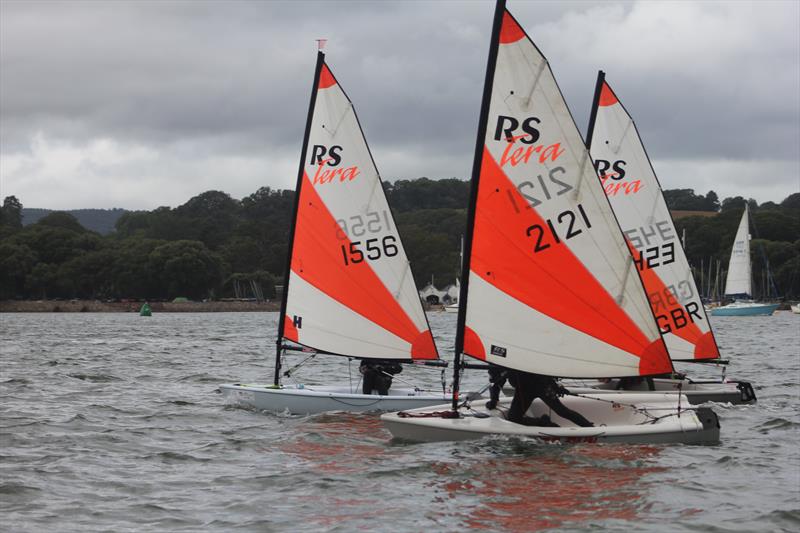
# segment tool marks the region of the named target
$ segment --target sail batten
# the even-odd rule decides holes
[[[597,88],[587,138],[587,142],[604,190],[625,235],[637,269],[646,289],[648,301],[673,360],[719,359],[719,352],[695,281],[658,181],[633,119],[609,85],[602,72],[598,76]]]
[[[498,2],[477,144],[465,253],[456,348],[461,353],[509,368],[560,377],[604,377],[648,375],[670,372],[672,367],[638,276],[627,275],[633,260],[589,158],[587,150],[546,60],[512,15]]]
[[[356,357],[400,360],[437,359],[438,355],[412,276],[408,275],[408,261],[372,157],[352,103],[340,86],[328,65],[323,60],[314,92],[297,191],[297,206],[294,221],[281,333],[283,337],[322,352]]]

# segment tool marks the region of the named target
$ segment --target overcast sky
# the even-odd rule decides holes
[[[164,205],[174,207],[207,190],[221,190],[241,199],[263,186],[294,187],[316,56],[316,38],[327,38],[327,62],[354,103],[383,179],[470,177],[494,5],[493,1],[271,2],[186,2],[0,1],[0,196],[16,195],[25,207],[151,209]],[[507,5],[549,61],[583,135],[586,129],[597,70],[602,69],[635,121],[664,188],[692,188],[703,194],[713,188],[721,198],[738,195],[777,202],[800,188],[800,1],[670,2],[541,2],[509,0]]]

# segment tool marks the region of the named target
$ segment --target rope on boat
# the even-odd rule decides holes
[[[433,389],[423,389],[418,387],[412,383],[387,372],[381,369],[379,372],[384,375],[392,379],[392,380],[396,380],[401,382],[413,388],[415,392],[419,392],[431,390]]]
[[[352,384],[352,379],[351,366],[352,358],[349,357],[347,358],[348,362],[348,376],[351,393],[354,390]],[[361,380],[361,378],[360,377],[359,380],[359,384]]]
[[[587,396],[579,393],[567,392],[569,395],[612,404],[612,406],[619,406],[628,407],[637,412],[641,413],[649,419],[646,423],[650,424],[667,417],[672,416],[672,414],[657,416],[650,413],[651,411],[666,409],[673,410],[669,407],[661,408],[652,407],[648,408],[639,407],[634,404],[629,404],[611,400],[607,400],[603,398],[598,398],[594,396]],[[678,413],[679,418],[682,411],[696,411],[698,408],[682,408],[680,404],[680,395],[679,393],[678,408]]]
[[[314,352],[299,363],[284,372],[283,375],[286,377],[291,377],[295,370],[299,369],[302,366],[307,362],[315,357],[318,353]]]
[[[398,375],[391,374],[381,369],[379,372],[393,380],[399,381],[413,388],[414,391],[418,393],[423,392],[429,392],[433,393],[438,391],[431,388],[423,388],[418,386],[411,382],[396,376]],[[445,389],[443,386],[443,394],[447,394]],[[442,375],[444,375],[445,369],[444,367],[442,370]],[[359,379],[359,384],[361,383],[361,379]]]
[[[458,409],[454,411],[453,410],[429,412],[417,413],[411,413],[404,411],[397,412],[397,416],[401,418],[447,418],[449,419],[460,418],[459,410],[463,408],[471,412],[473,416],[481,418],[487,418],[491,416],[474,410],[470,407],[470,402],[475,399],[480,398],[485,391],[491,386],[491,381],[479,391],[468,394],[464,401],[458,404]]]
[[[410,382],[381,370],[380,373],[397,380],[413,388],[416,393],[420,393],[429,392],[433,393],[437,392],[435,389],[423,388],[417,386]],[[284,372],[283,375],[288,378],[292,378],[295,371],[304,365],[318,354],[318,352],[314,352],[299,363]],[[353,358],[348,357],[348,374],[351,393],[354,393],[361,385],[362,378],[360,376],[355,388],[353,387],[351,365]],[[361,405],[359,404],[350,404],[340,400],[335,400],[348,405]],[[447,393],[443,388],[443,394]],[[444,369],[442,371],[444,374]]]

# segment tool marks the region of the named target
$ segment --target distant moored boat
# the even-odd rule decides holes
[[[743,297],[730,304],[711,309],[712,316],[771,316],[780,304],[774,303],[756,302],[749,299],[752,291],[750,255],[749,206],[746,204],[735,238],[731,254],[726,282],[725,294],[735,297]]]

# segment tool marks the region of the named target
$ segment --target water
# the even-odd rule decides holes
[[[0,314],[0,429],[0,528],[4,531],[342,531],[365,530],[390,531],[532,530],[552,528],[564,531],[797,531],[800,527],[800,413],[800,317],[784,312],[770,318],[720,317],[713,322],[724,355],[734,360],[729,376],[754,382],[760,402],[752,406],[714,406],[722,422],[722,443],[717,446],[544,445],[519,438],[491,438],[466,444],[394,444],[375,415],[330,414],[307,417],[273,415],[226,405],[215,391],[217,383],[270,379],[277,314],[157,314],[149,319],[132,314]],[[321,356],[298,373],[301,383],[342,382],[358,370],[341,358]],[[451,357],[456,316],[432,312],[431,321],[441,352]],[[436,388],[441,380],[437,369],[408,368],[399,377]],[[472,390],[485,385],[485,373],[472,371],[465,380]],[[717,371],[692,365],[692,375],[718,375]]]

